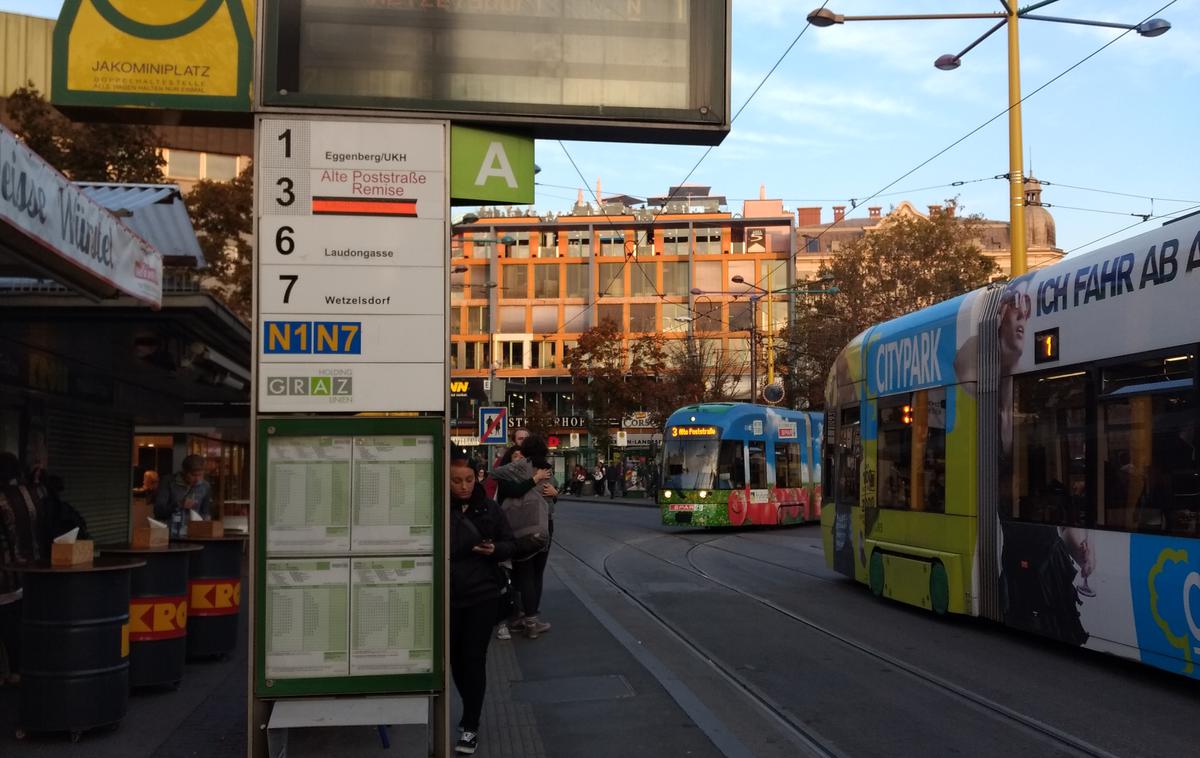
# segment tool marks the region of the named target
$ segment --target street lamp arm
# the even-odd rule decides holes
[[[1157,19],[1153,19],[1143,24],[1129,24],[1051,16],[1028,14],[1022,14],[1020,18],[1042,21],[1128,30],[1135,30],[1144,36],[1156,36],[1170,29],[1169,23]]]
[[[828,9],[822,8],[809,13],[806,20],[814,26],[825,27],[850,21],[895,21],[918,20],[960,20],[994,18],[1004,18],[1007,14],[999,12],[977,13],[906,14],[890,15],[872,15],[850,16],[834,13]]]
[[[935,67],[941,70],[951,70],[958,67],[961,58],[994,33],[1005,26],[1008,22],[1007,17],[998,22],[986,32],[972,42],[957,54],[940,56],[935,62]]]

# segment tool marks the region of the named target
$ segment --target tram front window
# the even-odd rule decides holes
[[[719,440],[675,440],[666,442],[664,453],[663,489],[684,490],[709,490],[741,488],[745,486],[745,469],[744,446],[743,441]]]

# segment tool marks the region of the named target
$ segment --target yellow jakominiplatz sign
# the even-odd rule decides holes
[[[63,105],[106,107],[133,106],[188,109],[249,111],[253,55],[254,0],[65,0],[54,34],[52,102]]]

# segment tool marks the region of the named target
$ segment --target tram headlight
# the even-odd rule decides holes
[[[700,490],[698,494],[700,499],[706,499],[708,495],[708,491],[704,490]]]
[[[665,499],[670,499],[672,496],[672,491],[668,489],[663,491],[663,495]]]

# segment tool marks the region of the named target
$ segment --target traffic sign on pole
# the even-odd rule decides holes
[[[506,444],[508,435],[508,420],[507,407],[481,407],[479,411],[479,436],[481,444]]]

